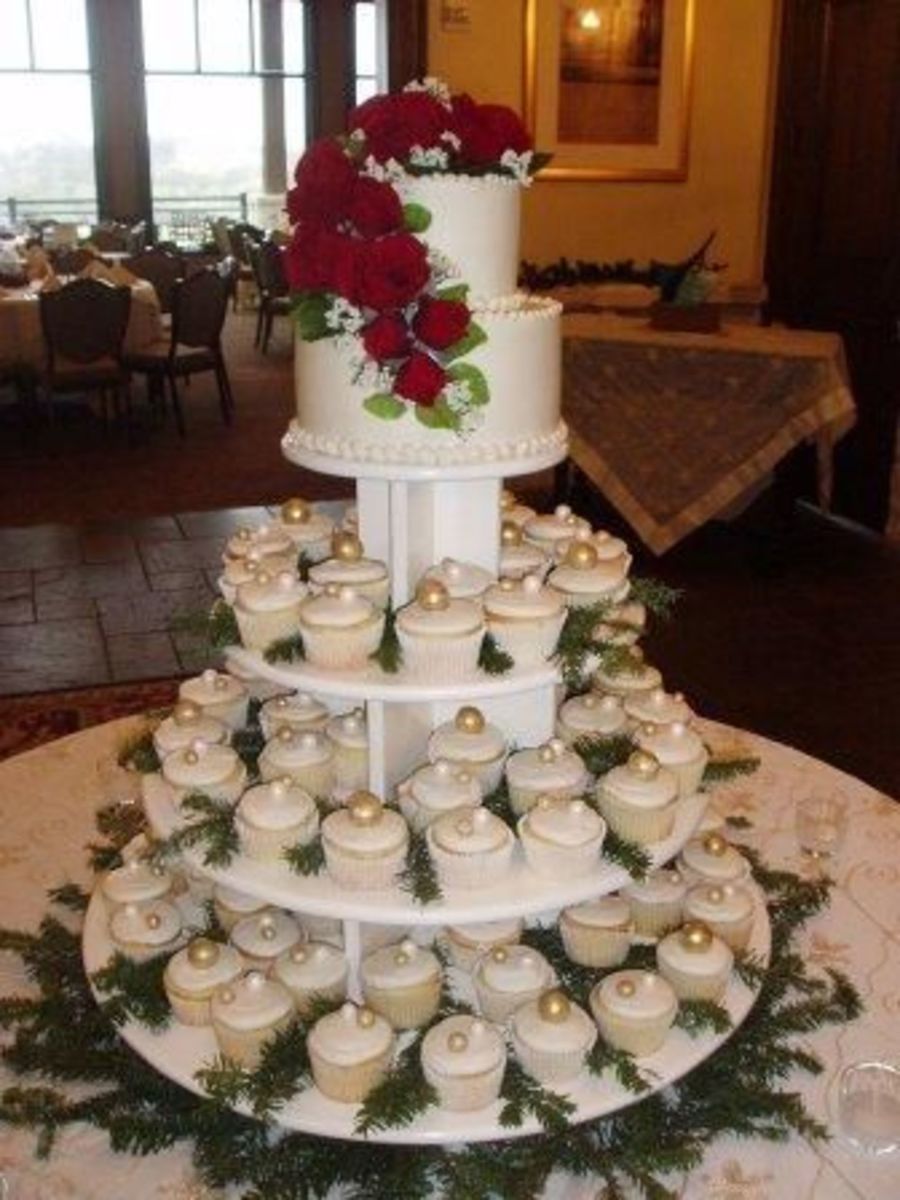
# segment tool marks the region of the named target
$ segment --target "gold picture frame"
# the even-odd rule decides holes
[[[558,180],[681,181],[687,178],[693,60],[694,0],[526,0],[524,86],[526,120],[537,150],[553,155],[551,163],[539,172],[538,178]]]

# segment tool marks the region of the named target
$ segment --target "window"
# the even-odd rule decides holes
[[[50,218],[88,224],[96,219],[94,138],[85,0],[0,0],[0,111],[3,115],[0,142],[0,215],[13,224],[25,220]]]
[[[382,48],[380,44],[375,0],[357,0],[354,6],[355,97],[355,102],[359,104],[378,92],[385,89],[384,81],[385,73],[382,62]]]

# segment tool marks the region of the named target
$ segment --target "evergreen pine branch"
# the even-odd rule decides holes
[[[418,1032],[408,1046],[403,1049],[383,1080],[368,1094],[358,1110],[354,1125],[355,1132],[363,1135],[388,1129],[405,1128],[431,1107],[438,1103],[438,1093],[426,1079],[421,1066],[420,1051],[422,1032]]]
[[[598,1076],[609,1070],[624,1089],[636,1095],[644,1094],[650,1087],[650,1081],[637,1065],[633,1056],[623,1050],[614,1048],[598,1038],[587,1058],[586,1066],[591,1074]]]
[[[686,1000],[680,1002],[674,1025],[684,1030],[693,1038],[707,1033],[722,1034],[727,1033],[732,1027],[732,1021],[726,1009],[716,1002],[707,1000]]]
[[[595,776],[605,775],[612,769],[625,763],[635,748],[634,742],[626,735],[620,734],[611,736],[584,736],[577,739],[573,748],[583,761],[588,772]]]
[[[752,775],[759,767],[760,763],[759,758],[754,756],[742,756],[722,757],[718,758],[710,756],[703,773],[701,784],[701,790],[705,791],[739,777]]]
[[[529,1116],[534,1117],[547,1132],[553,1134],[563,1134],[570,1128],[570,1118],[577,1108],[570,1099],[546,1088],[538,1081],[528,1074],[515,1058],[508,1058],[501,1089],[502,1107],[499,1116],[500,1125],[508,1128],[521,1126]]]
[[[281,662],[292,663],[298,661],[304,661],[306,657],[305,647],[302,636],[299,632],[290,636],[275,640],[267,646],[263,653],[264,660],[271,665]]]
[[[605,859],[625,869],[633,879],[640,881],[645,878],[652,866],[652,859],[646,850],[638,844],[622,837],[611,829],[607,829],[602,848],[602,854]]]
[[[753,828],[753,823],[745,816],[736,814],[725,817],[725,823],[728,828],[739,831],[745,831]]]
[[[295,1020],[285,1029],[280,1031],[263,1046],[258,1066],[250,1073],[247,1095],[255,1115],[267,1118],[286,1103],[300,1088],[308,1086],[311,1080],[307,1043],[308,1023]],[[329,1003],[329,1010],[335,1006]]]
[[[317,834],[312,840],[303,844],[297,844],[289,847],[284,851],[282,856],[287,863],[291,871],[304,876],[312,876],[320,874],[325,869],[325,859],[321,834]]]
[[[309,583],[310,568],[315,564],[305,550],[301,550],[298,556],[297,565],[297,573],[299,578],[302,583]]]
[[[230,646],[242,644],[239,629],[233,608],[219,597],[207,612],[195,612],[174,617],[170,626],[171,632],[185,634],[205,645],[211,651],[220,651]]]
[[[394,608],[389,606],[385,613],[385,622],[379,646],[370,657],[386,674],[396,674],[402,664],[402,650],[396,628],[396,614]]]
[[[629,970],[654,970],[656,966],[656,950],[655,945],[642,943],[632,943],[624,961],[618,969]]]
[[[86,913],[90,897],[80,886],[74,883],[66,883],[48,891],[48,897],[52,903],[77,913]]]
[[[231,745],[241,759],[247,769],[249,779],[256,782],[259,778],[258,759],[265,745],[265,739],[260,722],[261,701],[254,697],[248,704],[246,724],[233,733],[231,739]]]
[[[159,852],[164,857],[187,848],[202,848],[203,861],[207,866],[220,867],[228,866],[240,848],[238,836],[234,821],[235,805],[216,800],[202,793],[190,793],[180,801],[180,809],[187,821],[159,846]]]
[[[129,736],[120,746],[117,753],[117,762],[119,766],[142,774],[154,773],[160,769],[160,760],[154,744],[152,728],[144,728]]]
[[[435,867],[428,850],[425,833],[411,830],[405,866],[397,878],[400,888],[411,895],[418,904],[425,905],[439,901],[444,897]]]
[[[746,952],[736,952],[734,959],[734,968],[738,976],[745,985],[754,990],[761,986],[767,975],[767,969],[760,959],[754,954]]]
[[[483,807],[502,820],[515,832],[518,819],[511,805],[508,786],[504,776],[494,791],[485,796],[482,802]]]
[[[628,599],[643,604],[648,611],[654,615],[663,619],[668,619],[672,614],[674,608],[683,595],[682,590],[673,588],[656,579],[644,577],[632,577],[630,581],[630,587]]]
[[[210,1063],[201,1067],[195,1074],[194,1078],[212,1102],[225,1107],[233,1107],[245,1100],[248,1092],[250,1074],[248,1070],[224,1055],[217,1055]]]
[[[583,690],[588,661],[592,655],[600,653],[609,644],[596,638],[596,629],[607,617],[611,605],[604,601],[587,606],[569,608],[556,646],[555,657],[559,665],[567,694],[572,694]]]
[[[483,636],[479,652],[478,661],[479,668],[489,675],[494,676],[504,675],[514,668],[515,663],[511,655],[501,649],[492,633],[486,632]]]
[[[606,643],[598,647],[598,655],[600,666],[605,673],[612,676],[637,674],[641,669],[641,662],[633,655],[632,646]]]
[[[146,831],[146,819],[141,805],[122,803],[115,803],[104,806],[95,815],[95,823],[98,831],[106,840],[102,842],[90,842],[87,846],[89,868],[96,874],[122,866],[121,850],[133,839]]]
[[[134,1020],[153,1029],[164,1029],[170,1021],[171,1011],[163,985],[163,974],[170,955],[163,952],[143,961],[136,961],[117,951],[107,965],[94,973],[92,979],[96,989],[109,997],[101,1004],[105,1014],[116,1026]]]

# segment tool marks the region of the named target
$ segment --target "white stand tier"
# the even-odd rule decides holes
[[[310,1086],[277,1111],[273,1119],[286,1128],[326,1137],[408,1145],[456,1144],[523,1137],[543,1132],[536,1120],[528,1118],[521,1126],[510,1128],[499,1124],[500,1102],[471,1113],[455,1113],[439,1108],[430,1109],[408,1127],[372,1132],[363,1139],[354,1129],[357,1106],[331,1101]],[[648,1078],[651,1089],[639,1097],[623,1088],[608,1071],[601,1080],[584,1071],[574,1082],[559,1090],[574,1102],[577,1108],[570,1121],[574,1124],[610,1115],[671,1084],[693,1069],[717,1050],[750,1012],[757,995],[733,974],[723,1001],[734,1027],[725,1035],[705,1034],[693,1039],[679,1029],[671,1030],[661,1050],[638,1061]],[[186,1026],[173,1021],[168,1029],[157,1033],[131,1021],[118,1031],[132,1049],[165,1076],[198,1095],[204,1094],[194,1077],[200,1068],[211,1063],[219,1052],[211,1028]],[[83,940],[83,962],[89,976],[106,964],[114,950],[107,931],[109,917],[99,890],[93,896],[85,918]],[[767,911],[759,898],[749,951],[767,964],[770,951],[770,932]],[[247,1107],[237,1106],[239,1111],[252,1115]]]

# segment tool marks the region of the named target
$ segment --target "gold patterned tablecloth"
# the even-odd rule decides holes
[[[798,752],[758,737],[704,722],[704,731],[713,745],[761,755],[760,771],[717,790],[712,802],[722,814],[748,817],[753,829],[742,835],[774,865],[803,870],[793,826],[794,803],[813,789],[841,793],[850,810],[848,841],[835,868],[837,883],[831,907],[812,922],[802,935],[800,951],[810,961],[846,971],[860,989],[866,1007],[863,1017],[852,1025],[817,1031],[807,1042],[826,1067],[819,1078],[804,1076],[786,1082],[802,1092],[813,1114],[835,1131],[836,1080],[844,1065],[864,1059],[900,1060],[900,807],[864,784]],[[87,884],[83,847],[93,833],[93,815],[109,791],[108,763],[132,723],[122,720],[76,734],[0,764],[0,925],[34,928],[46,909],[45,890],[67,879]],[[900,1153],[880,1159],[862,1158],[837,1135],[829,1143],[813,1146],[798,1137],[784,1145],[723,1139],[711,1146],[701,1166],[687,1178],[668,1181],[682,1200],[896,1200],[900,1192]],[[217,1200],[224,1195],[204,1189],[194,1174],[184,1147],[146,1157],[111,1154],[104,1135],[89,1127],[63,1132],[49,1161],[35,1160],[33,1135],[0,1127],[0,1179],[6,1179],[9,1200],[192,1200]],[[602,1200],[596,1186],[582,1180],[555,1178],[546,1200]],[[21,992],[28,987],[17,958],[0,952],[0,993]],[[0,1069],[0,1087],[14,1081]]]
[[[743,325],[724,326],[719,334],[686,334],[651,330],[645,321],[618,317],[575,314],[565,317],[563,411],[570,428],[572,458],[656,554],[662,553],[764,480],[781,459],[802,441],[815,439],[819,449],[819,498],[826,506],[830,494],[832,449],[856,419],[840,337],[833,334]]]

